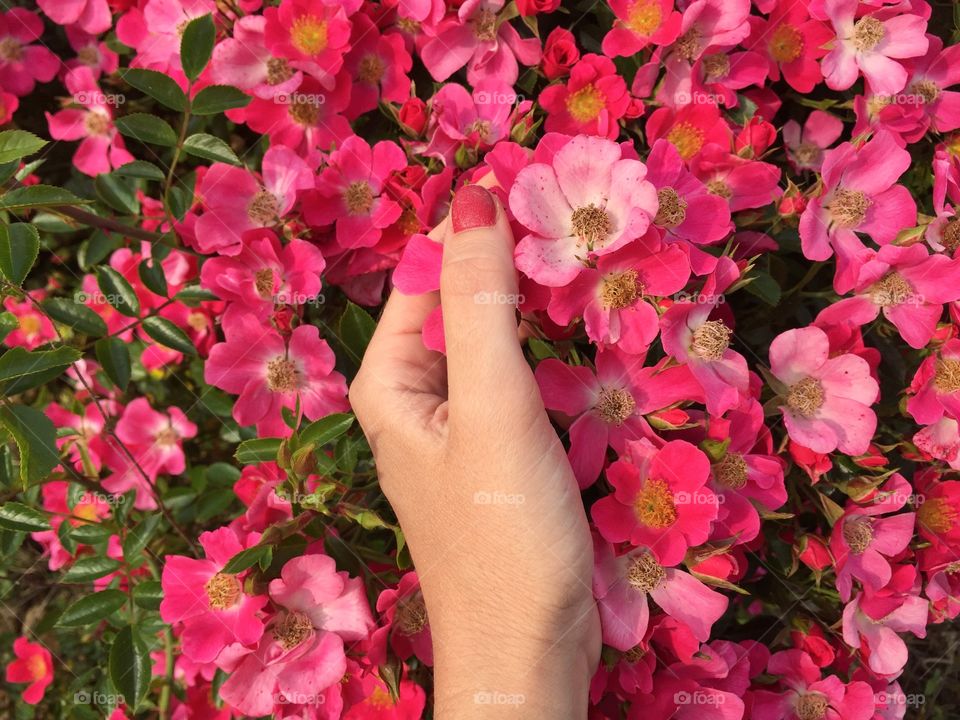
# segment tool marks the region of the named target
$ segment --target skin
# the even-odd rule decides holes
[[[588,684],[600,658],[600,620],[591,589],[593,554],[590,532],[578,488],[563,447],[546,414],[535,379],[519,344],[515,302],[478,302],[476,297],[501,298],[519,293],[513,259],[514,240],[501,206],[495,226],[454,233],[447,219],[429,235],[444,244],[440,293],[417,296],[391,294],[349,396],[374,453],[382,489],[397,514],[418,572],[431,628],[435,659],[435,717],[439,720],[471,720],[475,718],[587,718]],[[423,321],[442,299],[447,356],[424,349],[421,336]]]

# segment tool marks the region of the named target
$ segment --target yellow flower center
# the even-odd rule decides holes
[[[712,179],[705,184],[709,193],[729,200],[733,195],[733,192],[729,185],[724,181],[719,179]]]
[[[30,312],[19,317],[18,322],[20,330],[26,337],[31,338],[37,335],[41,331],[42,325],[41,318],[36,314]]]
[[[701,31],[696,27],[692,27],[677,40],[674,46],[678,55],[692,63],[699,55],[702,37]]]
[[[291,41],[295,48],[302,53],[309,56],[315,55],[326,49],[328,45],[328,22],[311,14],[301,16],[295,19],[290,30]]]
[[[861,191],[839,188],[834,191],[828,210],[829,209],[835,225],[842,228],[852,228],[857,226],[862,222],[871,203],[865,194]]]
[[[239,581],[234,575],[223,573],[217,573],[210,578],[205,585],[205,591],[211,608],[221,610],[233,607],[239,599],[242,593],[242,589]]]
[[[100,136],[107,134],[110,130],[111,122],[110,118],[104,113],[97,111],[88,111],[84,116],[84,127],[88,134]]]
[[[636,270],[627,270],[622,272],[610,274],[603,278],[601,286],[601,302],[606,309],[621,309],[631,306],[642,293],[642,286],[638,282]]]
[[[816,377],[805,377],[790,387],[787,396],[787,406],[795,413],[803,417],[812,417],[824,404],[825,396],[822,384]]]
[[[23,56],[23,51],[21,43],[15,38],[11,36],[7,36],[0,40],[0,59],[6,62],[16,62],[21,60]]]
[[[273,392],[291,392],[297,389],[298,385],[298,372],[294,362],[282,356],[278,356],[269,361],[267,367],[267,388]]]
[[[605,99],[601,91],[591,83],[579,89],[570,95],[566,101],[567,110],[572,118],[580,123],[585,123],[596,119],[605,106]]]
[[[854,26],[853,33],[851,40],[856,49],[862,52],[871,51],[883,40],[885,33],[885,29],[881,21],[872,16],[866,16],[858,20]]]
[[[645,37],[652,35],[660,26],[662,19],[662,12],[658,0],[639,0],[631,5],[624,25],[635,34]]]
[[[795,60],[800,57],[804,46],[803,36],[798,29],[788,24],[781,24],[773,32],[768,43],[768,50],[772,58],[780,63],[787,63]]]
[[[951,530],[956,521],[957,515],[955,508],[942,498],[931,498],[925,500],[918,508],[917,515],[919,523],[932,532],[941,534]]]
[[[703,131],[687,121],[683,121],[674,126],[668,134],[666,139],[672,143],[676,148],[682,159],[688,160],[696,154],[703,146],[705,139]]]
[[[371,54],[363,57],[359,65],[358,72],[358,79],[362,82],[370,84],[375,84],[379,82],[383,76],[385,69],[383,61],[376,55]]]
[[[640,523],[648,527],[656,529],[663,529],[672,525],[677,520],[677,512],[672,493],[666,481],[657,479],[653,479],[646,482],[635,498],[634,505],[635,514]]]
[[[730,61],[728,56],[724,53],[716,53],[704,57],[702,64],[704,76],[707,81],[715,81],[725,77],[729,74],[730,68]]]
[[[913,289],[910,285],[902,276],[895,272],[890,272],[869,288],[868,293],[873,302],[882,307],[892,306],[901,304],[908,300],[913,293]]]

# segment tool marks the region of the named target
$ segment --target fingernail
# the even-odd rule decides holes
[[[497,206],[491,193],[479,185],[472,184],[461,187],[454,196],[451,209],[451,220],[453,229],[455,233],[477,228],[490,227],[495,224],[497,215]]]

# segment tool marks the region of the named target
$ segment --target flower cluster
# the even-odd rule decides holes
[[[547,0],[40,0],[0,13],[0,269],[2,285],[0,569],[32,567],[23,583],[63,581],[49,619],[46,594],[26,592],[6,656],[6,681],[55,717],[73,704],[96,704],[116,720],[152,713],[180,720],[270,716],[303,720],[422,717],[431,704],[433,658],[429,620],[403,535],[377,484],[370,448],[353,422],[347,392],[387,294],[437,291],[443,247],[426,234],[445,218],[454,189],[481,182],[498,197],[514,233],[521,312],[528,359],[579,484],[595,542],[594,582],[605,650],[590,687],[591,718],[898,719],[933,685],[908,667],[929,631],[960,614],[960,203],[960,57],[949,6],[917,0],[609,0],[594,5]],[[423,324],[423,344],[444,351],[439,307]],[[79,674],[84,661],[110,669],[102,686]]]

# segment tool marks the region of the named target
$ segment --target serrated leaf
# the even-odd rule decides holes
[[[181,62],[184,73],[191,81],[196,80],[205,68],[211,57],[215,42],[216,30],[212,15],[208,14],[194,19],[186,27],[182,35],[180,48]]]
[[[187,104],[187,97],[178,85],[169,75],[152,70],[135,68],[125,70],[121,73],[123,80],[161,103],[167,107],[180,112],[185,111]]]
[[[258,438],[241,442],[236,451],[234,456],[237,461],[242,464],[253,464],[263,462],[276,461],[281,442],[281,438]]]
[[[194,115],[210,115],[220,113],[230,109],[244,107],[250,103],[252,98],[237,88],[227,85],[210,85],[199,91],[192,101],[191,110]]]
[[[91,202],[81,199],[66,189],[42,184],[14,188],[0,196],[0,209],[14,212],[27,209],[82,205]]]
[[[172,349],[188,355],[198,355],[197,350],[186,334],[169,320],[158,316],[151,316],[144,319],[142,323],[143,328],[147,335],[158,343]]]
[[[66,608],[56,623],[61,626],[74,627],[82,626],[100,621],[118,611],[127,602],[127,595],[119,590],[107,589],[81,598]]]
[[[241,166],[241,162],[232,149],[221,139],[205,133],[198,133],[187,137],[183,145],[183,150],[188,154],[208,160],[230,164],[236,166]]]
[[[11,283],[20,286],[29,273],[39,254],[40,243],[39,234],[36,228],[26,223],[0,224],[0,270]]]
[[[80,352],[72,348],[63,347],[47,351],[28,351],[21,347],[15,347],[0,355],[0,394],[13,395],[43,384],[58,376],[71,364],[82,357]]]
[[[135,113],[118,118],[114,122],[117,129],[121,134],[141,142],[169,147],[174,147],[177,143],[177,135],[171,126],[165,121],[155,116],[145,113]]]
[[[343,435],[352,425],[355,418],[351,413],[337,413],[320,419],[311,423],[300,432],[299,437],[301,445],[311,444],[317,447],[321,447]]]
[[[124,214],[135,215],[140,214],[140,202],[137,196],[136,187],[128,179],[112,173],[101,173],[94,180],[94,186],[98,197],[112,209]]]
[[[23,130],[7,130],[0,133],[0,163],[6,163],[16,161],[25,156],[35,153],[49,143],[34,134]]]
[[[122,565],[116,560],[102,556],[100,557],[84,557],[73,563],[60,578],[62,583],[87,583],[105,576],[119,569]]]
[[[130,283],[116,270],[110,266],[102,265],[96,268],[96,275],[99,287],[109,304],[123,315],[135,318],[140,316],[140,304],[139,299]]]
[[[114,170],[113,174],[124,177],[137,178],[158,181],[163,181],[165,176],[162,170],[152,163],[140,160],[134,160]]]
[[[118,337],[108,337],[97,341],[94,347],[97,360],[110,379],[121,391],[125,390],[129,382],[131,373],[131,365],[128,345]]]
[[[106,334],[108,329],[103,319],[95,312],[85,305],[66,298],[50,298],[41,303],[44,310],[52,319],[76,332],[95,337],[100,337]]]
[[[270,553],[272,555],[272,546],[268,545],[257,545],[244,550],[232,557],[224,567],[222,572],[230,574],[237,574],[251,567],[259,562]]]
[[[8,502],[0,507],[0,527],[10,530],[26,532],[38,532],[50,530],[51,526],[45,514],[33,508],[18,502]]]
[[[119,631],[110,649],[109,664],[110,677],[116,690],[123,696],[124,702],[134,713],[148,690],[151,674],[151,665],[148,648],[133,625],[127,625]]]

